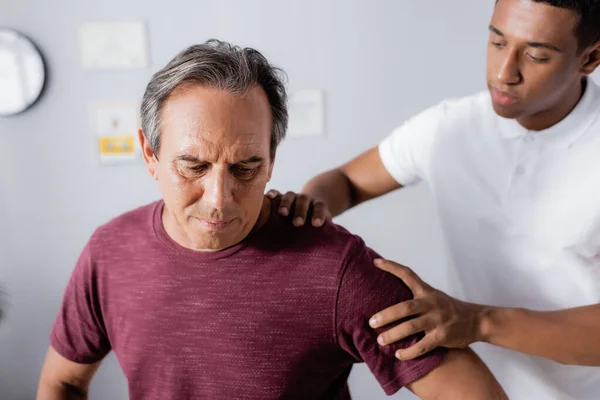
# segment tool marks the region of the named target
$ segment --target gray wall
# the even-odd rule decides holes
[[[290,89],[324,88],[327,98],[327,137],[286,140],[279,151],[275,174],[271,186],[283,190],[298,190],[310,176],[344,161],[375,144],[407,117],[447,96],[461,96],[484,88],[486,32],[493,1],[471,0],[440,1],[404,0],[370,1],[324,0],[283,1],[277,0],[171,0],[167,2],[132,0],[77,1],[73,0],[0,0],[0,26],[14,27],[33,37],[45,54],[50,68],[50,82],[42,102],[27,113],[10,119],[0,119],[0,282],[11,293],[8,319],[0,327],[0,397],[4,400],[30,399],[34,396],[39,372],[48,344],[47,338],[67,280],[79,252],[95,228],[115,215],[158,198],[158,191],[141,164],[121,167],[101,167],[95,157],[89,105],[100,100],[139,100],[153,68],[129,72],[91,72],[80,69],[77,30],[81,22],[112,20],[145,20],[148,25],[152,65],[161,66],[185,46],[215,37],[258,48],[290,74]],[[425,186],[393,194],[341,216],[338,221],[365,238],[366,242],[384,255],[413,266],[428,282],[445,288],[444,253],[433,209]],[[109,357],[101,368],[92,386],[92,399],[127,399],[126,382],[113,355]],[[384,394],[364,366],[357,367],[351,376],[351,388],[356,399],[384,399]],[[394,398],[411,398],[405,390]]]

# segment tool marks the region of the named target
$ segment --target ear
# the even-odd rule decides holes
[[[154,154],[149,142],[146,138],[144,134],[142,129],[138,129],[138,134],[143,157],[148,171],[151,176],[154,180],[158,180],[158,161]]]
[[[583,64],[581,69],[581,73],[586,76],[591,75],[600,65],[600,41],[599,41],[587,50],[585,52],[583,60]]]

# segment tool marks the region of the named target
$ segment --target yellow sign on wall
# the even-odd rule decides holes
[[[135,144],[133,136],[104,136],[99,139],[100,149],[100,154],[103,155],[128,154],[134,153],[135,149]]]
[[[104,164],[119,164],[124,162],[128,163],[132,162],[137,163],[141,154],[141,150],[137,141],[138,133],[139,107],[136,103],[128,102],[114,102],[110,103],[96,104],[96,121],[97,147],[100,161]]]

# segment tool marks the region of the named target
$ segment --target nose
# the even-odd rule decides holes
[[[521,83],[522,77],[519,66],[519,56],[518,52],[514,51],[509,51],[501,62],[497,77],[499,83],[505,85],[515,85]]]
[[[233,192],[234,184],[233,179],[226,170],[214,168],[204,182],[203,202],[212,209],[222,211],[227,206],[231,204],[233,200]]]

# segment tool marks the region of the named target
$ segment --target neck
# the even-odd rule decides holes
[[[561,101],[551,108],[529,116],[517,119],[517,120],[522,126],[531,131],[541,131],[549,128],[559,123],[570,114],[580,101],[583,95],[587,81],[583,78],[579,83],[572,85],[572,87]]]

